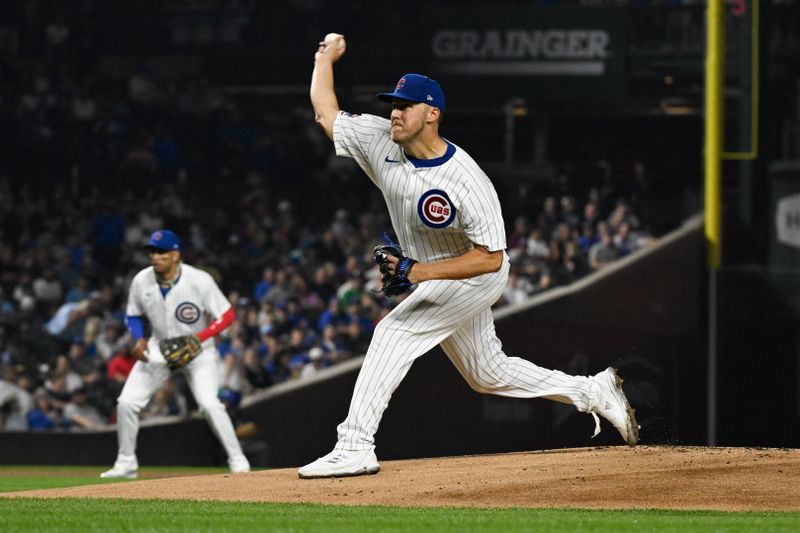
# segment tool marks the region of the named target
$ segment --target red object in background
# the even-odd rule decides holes
[[[112,357],[107,366],[107,374],[110,380],[116,380],[116,375],[122,375],[127,379],[136,361],[134,357],[121,354],[117,354]]]

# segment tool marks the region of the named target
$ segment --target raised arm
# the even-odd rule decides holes
[[[321,126],[328,138],[333,139],[333,123],[339,111],[338,101],[334,89],[333,64],[341,58],[346,49],[344,37],[339,34],[332,38],[330,33],[324,41],[320,42],[316,53],[310,88],[310,96],[315,115],[315,120]]]

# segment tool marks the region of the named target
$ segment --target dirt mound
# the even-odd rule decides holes
[[[1,495],[32,497],[144,498],[366,505],[493,507],[526,507],[706,509],[737,511],[771,510],[800,511],[800,449],[672,447],[641,446],[636,448],[610,447],[382,462],[380,475],[314,480],[299,480],[294,469],[261,471],[249,474],[182,477],[90,486],[9,493]]]

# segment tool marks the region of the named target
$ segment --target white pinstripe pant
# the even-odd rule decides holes
[[[590,408],[592,392],[590,377],[572,376],[559,371],[542,368],[524,359],[506,356],[495,331],[491,307],[500,297],[507,281],[509,266],[505,261],[500,271],[464,280],[436,280],[423,283],[378,324],[356,382],[347,418],[338,426],[337,449],[354,450],[373,449],[374,437],[383,414],[394,391],[408,372],[414,360],[439,344],[474,391],[518,398],[543,398],[575,405],[578,410],[584,412]]]

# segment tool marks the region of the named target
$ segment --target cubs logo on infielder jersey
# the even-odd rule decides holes
[[[187,324],[192,324],[196,322],[200,319],[201,313],[200,309],[193,302],[183,302],[176,307],[175,314],[176,318],[180,321]]]

